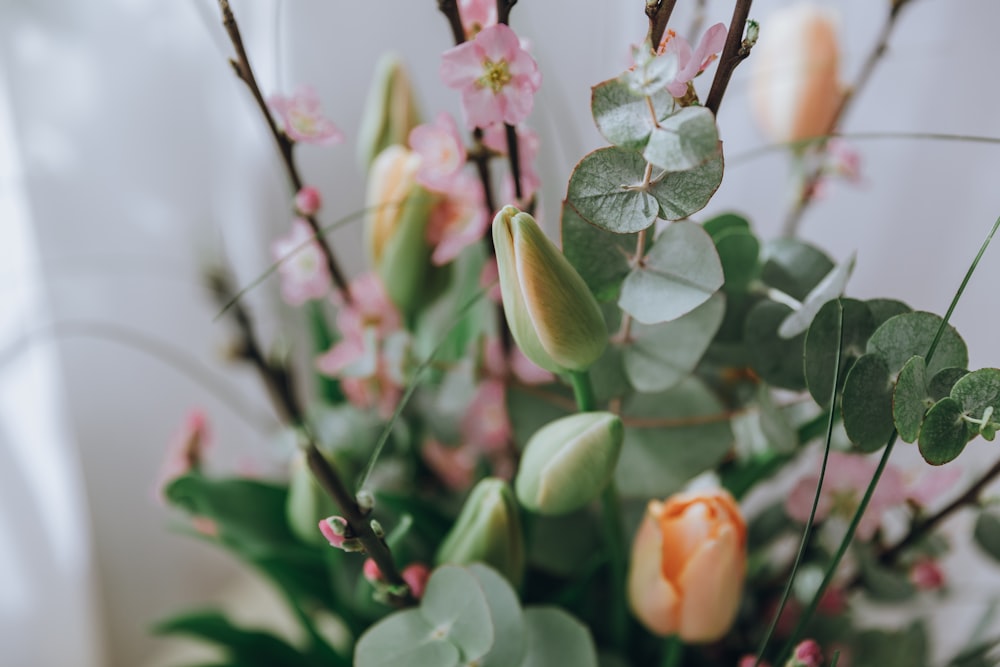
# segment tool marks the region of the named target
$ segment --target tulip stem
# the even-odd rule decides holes
[[[610,481],[601,496],[601,509],[611,577],[609,591],[610,598],[609,607],[610,622],[608,626],[610,633],[612,646],[620,651],[624,650],[628,644],[628,618],[626,606],[626,594],[625,583],[627,564],[625,548],[626,542],[619,498],[613,481]]]
[[[596,409],[596,402],[588,371],[577,372],[575,371],[569,374],[569,378],[571,383],[579,412],[588,412]]]
[[[662,667],[681,667],[684,645],[682,641],[678,635],[672,635],[666,639]]]

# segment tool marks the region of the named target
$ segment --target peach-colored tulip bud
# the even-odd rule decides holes
[[[746,568],[746,525],[737,504],[728,492],[720,489],[675,495],[663,502],[651,501],[633,544],[631,565],[628,578],[628,596],[633,613],[651,632],[664,636],[676,634],[685,642],[693,643],[714,641],[722,637],[732,624],[741,598]]]
[[[812,4],[798,4],[776,12],[762,24],[759,41],[753,51],[753,70],[750,89],[752,105],[759,125],[766,136],[774,142],[792,142],[828,134],[844,92],[839,77],[839,57],[835,21],[830,11]]]

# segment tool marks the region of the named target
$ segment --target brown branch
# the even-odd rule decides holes
[[[438,8],[445,16],[449,23],[453,36],[454,41],[457,46],[465,41],[465,33],[457,4],[457,0],[438,0]]]
[[[238,77],[246,84],[265,120],[281,157],[293,194],[302,189],[303,183],[294,159],[295,144],[277,125],[269,109],[254,75],[237,22],[227,0],[218,0],[222,16],[223,25],[233,46],[236,58],[229,61]],[[309,215],[304,217],[310,227],[323,254],[326,266],[333,281],[347,302],[351,302],[351,295],[347,281],[337,261],[332,248],[327,241],[315,216]]]
[[[497,0],[497,7],[498,23],[503,24],[509,24],[509,16],[513,7],[517,2],[517,0]]]
[[[747,58],[753,45],[752,40],[744,40],[744,33],[753,0],[737,0],[733,15],[728,31],[726,41],[705,106],[717,115],[718,110],[733,73],[738,65]]]
[[[647,0],[646,4],[645,13],[649,21],[649,27],[647,38],[654,52],[656,51],[665,31],[670,18],[676,4],[676,0]]]

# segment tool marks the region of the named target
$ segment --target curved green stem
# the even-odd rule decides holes
[[[579,412],[587,412],[595,410],[596,406],[596,402],[588,371],[581,372],[571,372],[568,376],[570,380]]]
[[[681,667],[684,645],[679,636],[675,635],[671,635],[666,640],[662,667]]]

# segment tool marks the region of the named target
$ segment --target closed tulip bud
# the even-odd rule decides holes
[[[634,614],[651,632],[663,636],[676,634],[687,643],[714,642],[726,633],[734,620],[741,597],[746,568],[746,526],[738,506],[729,493],[722,489],[704,492],[677,494],[664,502],[650,501],[635,539],[628,578],[628,598]]]
[[[365,233],[370,261],[379,275],[392,302],[404,312],[412,312],[421,299],[431,251],[426,239],[426,228],[434,198],[414,181],[421,158],[402,146],[392,145],[385,150],[374,160],[369,176]]]
[[[495,217],[492,228],[505,316],[513,337],[524,354],[538,366],[555,373],[585,370],[600,357],[607,343],[608,336],[603,317],[595,299],[583,280],[558,249],[544,234],[530,215],[507,205]]]
[[[524,507],[544,515],[558,515],[572,512],[597,497],[611,479],[616,465],[623,441],[623,426],[619,417],[609,412],[584,412],[559,419],[547,425],[534,434],[528,442],[523,453],[515,484],[517,498]]]
[[[312,544],[322,544],[327,540],[317,527],[320,520],[337,512],[336,506],[322,490],[309,469],[303,451],[295,452],[290,464],[289,491],[286,502],[286,517],[291,530],[299,539]]]
[[[419,109],[409,76],[403,64],[395,54],[384,54],[377,63],[362,117],[357,147],[359,162],[364,169],[370,167],[375,157],[388,147],[395,144],[401,145],[405,144],[410,131],[420,123]]]
[[[752,53],[754,67],[750,85],[751,100],[758,123],[766,136],[774,142],[793,142],[828,134],[833,128],[834,116],[842,100],[843,88],[839,78],[839,57],[835,21],[829,10],[810,4],[798,4],[779,11],[763,24],[759,42]]]
[[[486,478],[479,482],[469,495],[455,524],[442,543],[436,557],[436,564],[450,563],[463,565],[479,562],[489,565],[505,576],[515,587],[519,586],[524,572],[525,559],[523,539],[518,507],[513,494],[505,481],[497,478]]]

